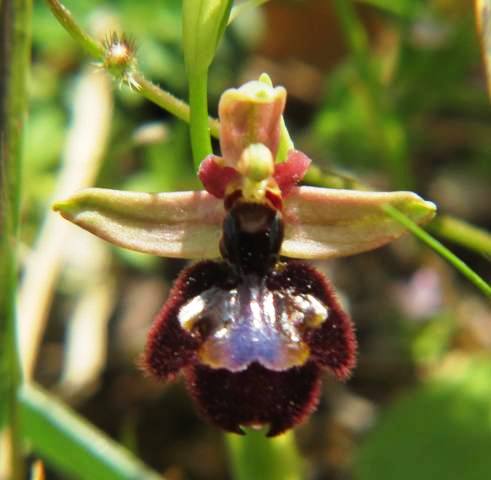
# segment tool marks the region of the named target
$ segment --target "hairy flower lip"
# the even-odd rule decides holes
[[[254,363],[250,368],[238,373],[228,372],[224,369],[214,370],[204,366],[198,366],[185,370],[187,386],[202,415],[226,431],[241,435],[245,434],[243,427],[253,427],[269,425],[267,437],[274,437],[303,422],[316,409],[319,399],[322,379],[319,367],[310,362],[305,365],[281,372],[272,372]],[[217,395],[218,389],[223,389],[228,395]],[[227,396],[233,399],[232,403],[227,400]]]
[[[171,291],[168,300],[155,320],[150,332],[141,366],[159,380],[171,380],[181,371],[185,373],[188,386],[203,415],[225,430],[242,434],[241,426],[269,424],[269,436],[277,435],[301,422],[312,412],[318,401],[322,372],[327,370],[340,380],[347,380],[356,362],[356,340],[351,320],[341,307],[333,289],[324,275],[303,262],[289,260],[266,274],[264,286],[271,292],[312,295],[326,306],[326,317],[319,325],[311,326],[307,321],[299,332],[308,349],[302,363],[294,365],[286,361],[282,368],[272,369],[262,362],[261,357],[251,357],[244,369],[236,370],[228,357],[222,358],[219,364],[208,364],[200,355],[201,348],[214,338],[209,328],[209,319],[206,313],[193,325],[194,334],[182,326],[179,317],[184,305],[215,288],[221,290],[223,295],[233,295],[238,282],[247,290],[247,283],[242,276],[236,277],[234,267],[223,261],[203,261],[189,267],[180,274]],[[228,340],[231,348],[241,347],[236,343],[253,342],[254,338],[247,336],[243,338],[230,336]],[[281,320],[285,305],[275,304],[275,317]],[[287,348],[290,341],[295,346],[296,340],[287,336],[281,349]],[[224,329],[234,328],[222,318]],[[200,322],[204,322],[203,328],[199,328]],[[272,354],[278,353],[273,348]]]

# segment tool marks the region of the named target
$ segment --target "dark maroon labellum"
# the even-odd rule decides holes
[[[277,435],[297,424],[312,412],[318,401],[322,369],[328,369],[340,380],[346,379],[355,365],[356,341],[351,321],[341,308],[326,278],[305,262],[279,260],[279,253],[283,236],[283,224],[280,212],[263,204],[244,203],[238,200],[226,215],[220,247],[224,260],[200,262],[183,271],[178,278],[165,305],[152,326],[144,356],[144,367],[159,379],[169,380],[184,368],[189,388],[204,415],[226,431],[242,433],[241,426],[269,425],[269,436]]]

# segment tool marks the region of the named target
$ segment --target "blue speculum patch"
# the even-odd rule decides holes
[[[288,290],[269,290],[265,279],[252,274],[242,276],[240,283],[234,289],[226,290],[216,287],[210,288],[183,305],[179,313],[179,321],[182,327],[190,332],[206,330],[208,336],[198,352],[202,363],[214,368],[225,368],[230,371],[240,371],[246,369],[251,363],[256,362],[271,370],[282,371],[295,366],[303,365],[309,357],[309,348],[302,339],[302,331],[306,328],[318,327],[328,318],[328,308],[310,294],[298,294]]]

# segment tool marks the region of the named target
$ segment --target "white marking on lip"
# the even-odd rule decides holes
[[[317,328],[328,318],[328,308],[314,296],[309,294],[295,294],[292,289],[268,290],[265,279],[254,275],[245,275],[235,289],[227,290],[213,287],[205,291],[182,306],[178,314],[178,319],[182,327],[193,333],[198,322],[202,319],[206,319],[208,332],[201,349],[201,361],[214,368],[225,368],[231,371],[242,371],[254,362],[258,362],[267,368],[279,371],[303,364],[308,356],[308,347],[302,340],[302,332],[304,328]]]
[[[201,316],[201,315],[207,306],[206,302],[202,295],[198,295],[188,302],[181,307],[178,314],[178,320],[182,327],[187,330],[191,330],[196,322]]]

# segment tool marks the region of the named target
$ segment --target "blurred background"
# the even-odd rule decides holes
[[[167,191],[200,188],[194,174],[187,126],[128,89],[113,84],[59,25],[41,0],[34,4],[34,45],[22,215],[22,259],[24,267],[20,306],[23,329],[22,347],[34,378],[169,479],[231,479],[222,433],[199,418],[181,381],[164,386],[144,377],[137,365],[149,326],[163,303],[173,281],[186,262],[146,256],[114,248],[57,218],[50,210],[53,200],[90,185],[130,190]],[[347,187],[353,179],[383,190],[410,189],[435,202],[447,223],[437,222],[428,228],[485,279],[491,276],[489,239],[462,234],[455,243],[448,239],[456,218],[484,228],[491,228],[491,116],[474,15],[469,0],[376,0],[355,2],[356,16],[345,16],[328,0],[271,0],[260,8],[247,11],[228,28],[210,72],[209,103],[213,115],[221,92],[266,72],[288,90],[286,121],[297,147],[309,155],[320,170],[308,179],[317,184]],[[359,340],[359,365],[346,385],[327,378],[317,413],[295,433],[305,463],[306,479],[319,480],[491,479],[491,313],[485,297],[436,254],[408,235],[390,246],[354,257],[316,264],[335,285],[356,326]],[[65,2],[80,23],[101,39],[113,31],[123,31],[136,40],[139,67],[147,77],[183,99],[187,88],[181,48],[181,1],[177,0]],[[354,40],[360,47],[355,53],[349,43]],[[63,478],[48,470],[48,478]]]

